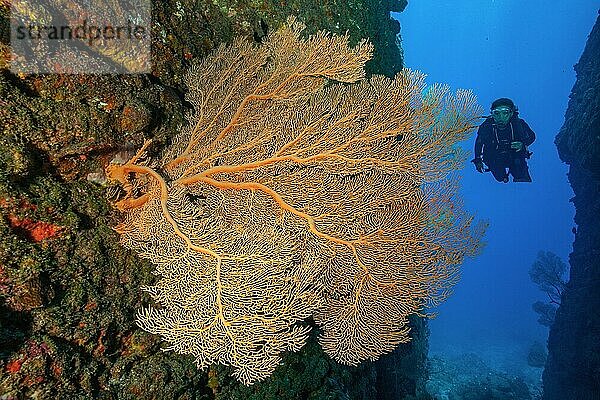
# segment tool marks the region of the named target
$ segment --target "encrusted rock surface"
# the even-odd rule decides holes
[[[135,310],[150,300],[139,288],[154,281],[150,266],[122,247],[113,228],[121,217],[107,204],[102,170],[110,161],[139,147],[145,138],[152,138],[157,150],[181,127],[188,105],[183,100],[184,87],[182,79],[190,62],[207,54],[219,44],[240,36],[257,41],[292,15],[305,22],[309,34],[321,29],[339,33],[348,32],[352,44],[367,36],[375,46],[374,60],[368,65],[369,72],[392,75],[402,67],[402,57],[394,41],[400,26],[389,18],[389,11],[403,11],[407,1],[379,0],[319,1],[309,0],[186,0],[153,2],[152,43],[153,67],[150,75],[15,75],[8,71],[9,10],[7,1],[0,1],[0,383],[0,396],[4,399],[294,399],[399,398],[417,393],[423,385],[426,344],[424,321],[414,320],[414,335],[418,338],[378,364],[366,363],[356,368],[343,367],[331,361],[320,351],[315,338],[300,352],[288,356],[271,380],[248,387],[239,386],[224,368],[218,367],[199,373],[191,358],[161,352],[159,338],[142,332],[134,323]]]

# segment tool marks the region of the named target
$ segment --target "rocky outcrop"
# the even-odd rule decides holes
[[[572,200],[576,209],[575,221],[578,227],[574,228],[575,239],[569,261],[571,266],[570,280],[563,294],[562,303],[557,312],[555,323],[551,328],[548,343],[549,353],[543,377],[544,400],[585,400],[600,399],[600,227],[600,56],[600,16],[590,35],[582,57],[576,66],[577,80],[572,91],[563,127],[555,140],[561,159],[570,165],[569,179],[575,195]]]
[[[336,33],[348,32],[351,44],[368,37],[375,47],[374,59],[367,67],[371,73],[392,75],[402,68],[402,57],[394,42],[400,26],[388,16],[391,11],[403,11],[407,0],[351,0],[340,2],[306,0],[189,0],[152,2],[152,73],[143,75],[16,75],[7,70],[9,43],[9,2],[0,0],[0,367],[0,398],[121,399],[259,399],[341,398],[371,399],[402,398],[416,393],[422,385],[426,350],[424,321],[413,321],[414,340],[377,364],[368,362],[356,368],[344,367],[329,360],[317,346],[315,336],[302,352],[288,354],[274,379],[247,388],[228,379],[229,371],[219,366],[200,373],[191,359],[161,352],[157,338],[141,331],[134,325],[135,310],[148,300],[139,287],[154,282],[149,265],[121,247],[112,229],[120,219],[105,201],[103,167],[112,159],[124,158],[151,137],[157,148],[166,143],[185,121],[184,115],[189,106],[184,100],[183,76],[190,63],[212,51],[216,46],[241,36],[257,42],[293,14],[307,25],[307,35],[321,29]]]

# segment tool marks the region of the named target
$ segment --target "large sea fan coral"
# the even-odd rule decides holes
[[[302,40],[302,25],[292,19],[258,46],[240,40],[220,48],[191,69],[187,77],[188,99],[194,107],[187,126],[158,160],[147,160],[143,149],[127,163],[108,167],[108,176],[124,185],[127,195],[116,205],[125,212],[125,220],[118,228],[124,244],[155,264],[159,282],[146,289],[162,308],[148,307],[138,313],[139,326],[162,336],[171,350],[194,355],[200,368],[216,362],[233,366],[236,377],[247,384],[267,377],[279,363],[281,352],[298,350],[306,341],[308,329],[303,322],[311,316],[324,329],[320,341],[326,352],[342,363],[355,364],[393,350],[398,343],[409,340],[407,318],[444,299],[455,282],[461,261],[480,247],[481,226],[473,226],[456,198],[456,182],[447,175],[465,160],[456,144],[468,135],[480,111],[471,92],[461,91],[452,97],[445,86],[425,87],[423,74],[405,70],[392,79],[379,76],[364,81],[364,63],[371,58],[371,46],[365,41],[350,49],[346,37],[321,33]]]

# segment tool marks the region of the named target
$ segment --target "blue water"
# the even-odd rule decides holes
[[[421,0],[411,1],[403,13],[392,15],[400,21],[406,67],[428,73],[428,83],[446,82],[453,88],[472,88],[487,112],[492,101],[499,97],[511,97],[519,108],[520,114],[537,134],[537,140],[529,149],[535,153],[529,163],[533,184],[497,183],[490,174],[479,175],[469,163],[462,172],[466,207],[479,218],[488,220],[490,224],[486,237],[487,245],[481,256],[467,262],[464,266],[462,278],[451,298],[437,310],[440,315],[431,322],[430,353],[490,352],[523,355],[533,340],[546,341],[547,329],[537,323],[537,316],[531,309],[531,303],[546,298],[530,280],[528,272],[539,250],[552,251],[567,261],[571,250],[574,209],[569,200],[573,195],[566,176],[567,166],[560,161],[553,140],[562,125],[570,91],[575,81],[573,66],[579,59],[600,7],[600,1],[583,0],[567,2],[550,2],[539,0],[480,0],[476,1]],[[472,149],[474,138],[466,145]]]

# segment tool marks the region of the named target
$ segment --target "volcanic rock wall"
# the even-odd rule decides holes
[[[582,57],[576,66],[577,80],[572,91],[563,127],[555,140],[561,159],[570,165],[568,176],[575,195],[572,200],[576,209],[575,221],[578,227],[574,228],[575,239],[569,261],[571,266],[570,280],[564,293],[554,324],[551,328],[548,343],[549,355],[543,377],[544,400],[600,400],[600,109],[600,16],[590,35]]]

